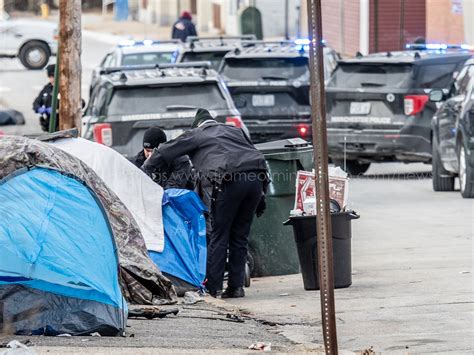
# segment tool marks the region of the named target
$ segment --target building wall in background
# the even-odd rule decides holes
[[[468,22],[472,23],[474,15],[473,13],[466,12],[469,8],[466,3],[471,2],[471,10],[472,6],[473,0],[464,1],[458,0],[426,0],[427,6],[427,42],[457,44],[465,42],[464,23],[464,15],[469,18]]]
[[[426,38],[426,0],[370,0],[370,20],[369,51],[372,52],[401,50],[405,48],[405,44],[411,43],[418,37]]]

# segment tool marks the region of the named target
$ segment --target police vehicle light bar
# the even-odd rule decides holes
[[[189,36],[187,37],[186,42],[209,41],[211,41],[220,40],[221,42],[227,40],[256,40],[256,36],[253,34],[249,34],[251,35],[233,36],[214,36],[209,37]]]
[[[147,70],[159,69],[180,68],[200,68],[207,69],[211,68],[211,63],[208,61],[195,61],[197,62],[175,63],[170,63],[147,65],[132,65],[128,66],[116,67],[105,68],[100,71],[100,75],[126,71]]]
[[[419,50],[437,50],[458,49],[463,50],[474,51],[474,46],[466,44],[455,45],[451,44],[438,44],[434,43],[422,44],[418,44],[415,43],[411,44],[406,44],[406,49]]]
[[[146,39],[141,41],[129,40],[125,40],[118,43],[118,47],[122,47],[141,46],[148,46],[162,44],[178,44],[181,42],[178,40],[165,40],[161,41],[155,40]]]

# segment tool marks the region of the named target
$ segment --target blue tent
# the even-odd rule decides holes
[[[119,284],[117,252],[109,223],[103,208],[93,192],[78,179],[55,170],[37,167],[30,169],[20,169],[0,181],[0,303],[3,309],[0,325],[4,332],[20,334],[42,334],[53,335],[63,333],[78,335],[98,332],[102,335],[118,335],[124,333],[127,315],[126,304],[122,296]]]
[[[207,246],[206,243],[206,223],[204,215],[206,208],[195,192],[187,190],[177,189],[169,189],[164,192],[162,207],[163,221],[165,236],[164,249],[162,253],[149,251],[150,256],[164,274],[169,277],[178,290],[178,294],[182,294],[186,289],[203,289],[203,283],[205,279],[206,271]]]

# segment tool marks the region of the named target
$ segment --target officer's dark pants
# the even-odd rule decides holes
[[[221,190],[217,195],[211,209],[211,222],[212,226],[208,242],[207,271],[207,288],[211,293],[222,290],[227,253],[229,248],[228,277],[228,287],[232,289],[244,286],[245,267],[248,248],[248,236],[255,212],[262,195],[262,183],[257,177],[257,173],[241,173],[230,181],[224,181]]]

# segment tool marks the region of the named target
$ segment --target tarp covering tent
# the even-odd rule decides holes
[[[127,315],[126,303],[121,294],[118,274],[119,270],[115,242],[105,213],[93,192],[80,181],[55,170],[34,167],[17,170],[0,181],[0,333],[55,335],[65,333],[79,335],[97,332],[102,335],[122,335],[125,329]]]
[[[116,151],[104,145],[80,138],[64,138],[51,141],[56,146],[83,161],[92,169],[120,199],[131,213],[138,224],[145,241],[148,250],[159,252],[163,251],[164,235],[162,213],[160,206],[163,196],[163,189],[133,164]]]
[[[163,276],[155,264],[149,258],[143,237],[137,224],[129,211],[116,195],[105,184],[85,163],[51,144],[18,136],[1,136],[0,141],[0,179],[5,178],[16,171],[25,167],[40,166],[51,168],[76,177],[83,182],[94,192],[106,213],[119,254],[120,277],[122,292],[127,302],[134,304],[151,304],[156,305],[177,303],[177,298],[175,289],[169,280]]]
[[[203,289],[203,283],[205,279],[207,250],[206,241],[206,223],[204,215],[205,207],[195,192],[187,190],[177,189],[167,189],[163,199],[163,221],[165,228],[165,248],[161,254],[150,250],[150,256],[164,274],[170,278],[177,289],[180,296],[187,290],[196,289]]]

